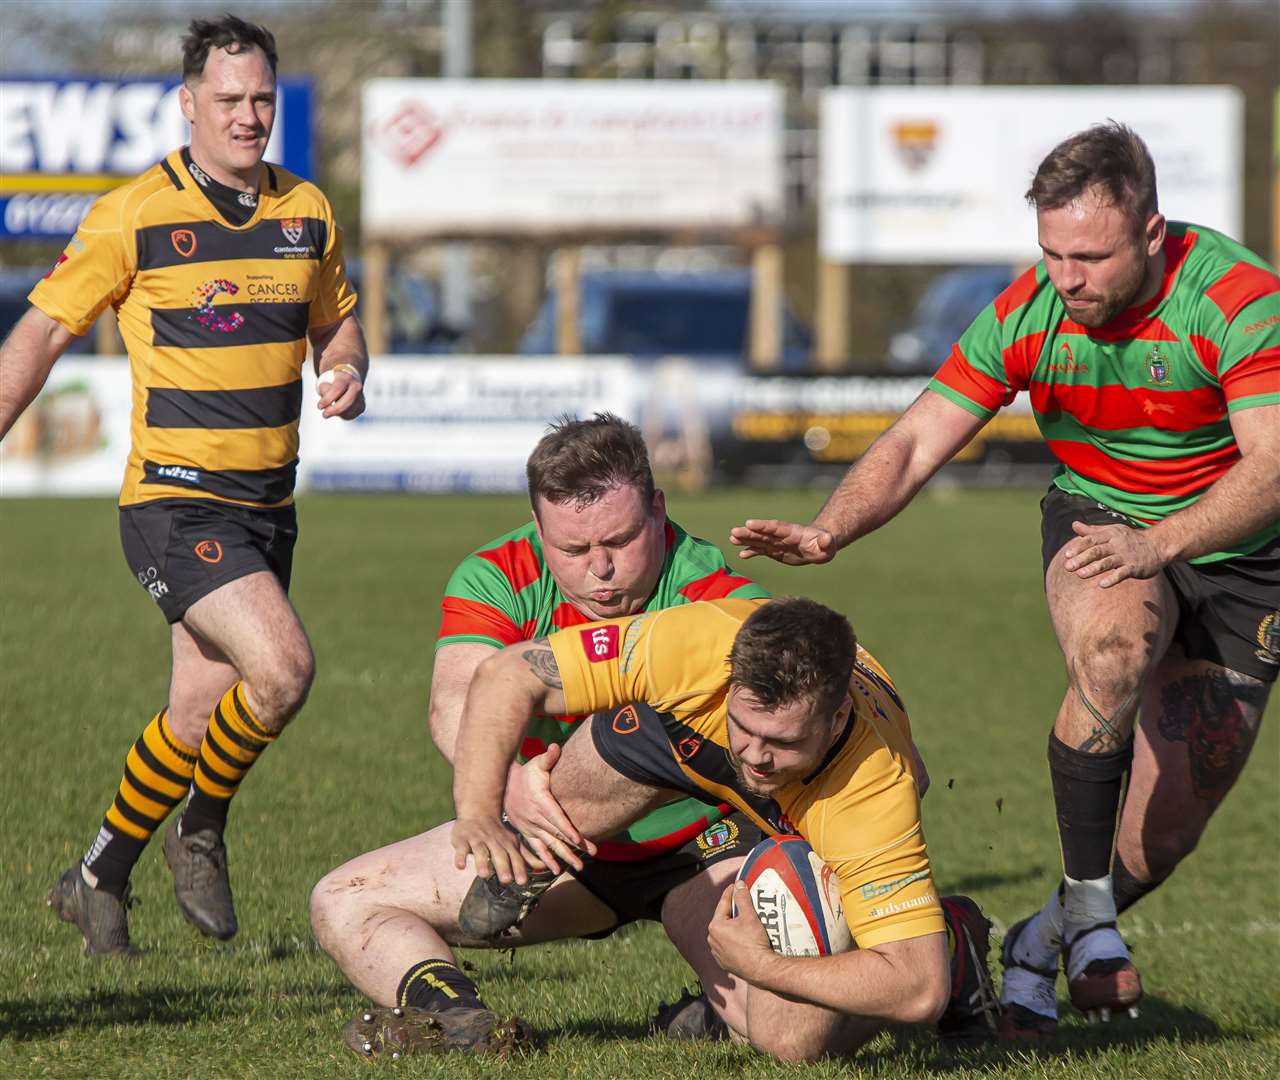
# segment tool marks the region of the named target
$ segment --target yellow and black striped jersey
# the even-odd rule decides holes
[[[30,292],[30,302],[75,334],[84,334],[107,305],[114,306],[131,364],[132,390],[131,448],[120,497],[122,507],[169,497],[202,498],[257,507],[275,507],[291,502],[297,466],[298,431],[308,330],[337,322],[352,311],[357,299],[344,274],[340,233],[327,200],[315,185],[272,165],[263,164],[255,213],[242,227],[229,226],[186,169],[180,149],[137,178],[97,200],[51,272]]]
[[[712,600],[575,627],[548,635],[563,685],[566,710],[578,715],[643,701],[661,714],[680,771],[710,797],[732,803],[769,833],[794,832],[804,837],[839,878],[846,920],[859,947],[865,948],[945,930],[923,834],[908,717],[889,676],[870,653],[858,646],[850,686],[853,708],[848,726],[812,774],[781,789],[774,798],[762,798],[743,789],[728,757],[727,705],[730,651],[741,624],[766,598]]]

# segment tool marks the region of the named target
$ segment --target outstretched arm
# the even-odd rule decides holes
[[[730,541],[742,549],[739,554],[746,559],[761,554],[791,565],[829,562],[838,550],[889,521],[907,505],[924,484],[972,438],[986,422],[932,390],[925,390],[892,426],[880,436],[848,472],[809,526],[775,520],[753,519],[730,531]]]
[[[0,440],[4,437],[42,388],[55,362],[75,336],[60,323],[32,305],[16,324],[0,348]]]

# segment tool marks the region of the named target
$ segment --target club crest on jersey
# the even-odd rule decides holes
[[[580,632],[583,646],[588,659],[592,663],[603,662],[617,657],[619,652],[619,629],[615,624],[606,626],[599,626],[593,629],[585,629]]]
[[[303,232],[303,219],[298,217],[293,218],[281,219],[280,225],[283,234],[289,244],[297,244],[301,239]]]
[[[1148,356],[1148,367],[1151,380],[1155,385],[1168,385],[1173,381],[1169,379],[1169,357],[1161,351],[1159,345],[1154,345]]]
[[[1255,651],[1255,656],[1264,662],[1275,665],[1280,665],[1280,609],[1260,620],[1257,632],[1257,638],[1260,648]]]
[[[701,852],[706,853],[717,850],[728,849],[737,846],[739,834],[739,826],[731,820],[723,819],[710,827],[696,837],[696,844]]]
[[[195,253],[197,246],[197,239],[195,233],[189,229],[176,229],[171,231],[171,242],[176,252],[185,258],[189,258]]]

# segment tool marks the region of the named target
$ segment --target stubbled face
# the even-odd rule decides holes
[[[217,181],[232,187],[256,186],[260,162],[265,152],[275,118],[276,84],[268,59],[261,49],[254,47],[234,53],[218,48],[210,49],[202,77],[190,86],[183,85],[178,94],[183,113],[192,126],[191,151],[193,159]]]
[[[665,559],[665,497],[660,490],[647,502],[641,488],[619,485],[588,506],[577,508],[573,503],[557,504],[536,496],[535,521],[547,566],[566,598],[582,612],[596,619],[616,618],[641,611],[656,587]]]
[[[788,784],[802,780],[816,769],[845,726],[852,704],[848,695],[833,717],[816,716],[814,703],[807,699],[769,711],[765,709],[750,691],[731,685],[728,694],[728,756],[740,783],[751,794],[771,798]]]
[[[1135,233],[1131,219],[1096,189],[1092,188],[1064,207],[1037,212],[1038,237],[1049,279],[1065,305],[1070,318],[1085,328],[1102,327],[1127,307],[1154,296],[1163,270],[1162,248],[1166,225],[1162,215],[1153,215],[1141,232]]]

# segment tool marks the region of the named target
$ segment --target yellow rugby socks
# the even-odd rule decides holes
[[[227,691],[214,709],[199,751],[190,798],[179,822],[180,832],[185,836],[208,828],[220,834],[225,830],[230,802],[247,772],[265,749],[274,741],[278,734],[267,731],[254,716],[245,699],[243,682],[238,682]]]
[[[118,896],[123,896],[132,869],[150,837],[187,793],[196,768],[197,750],[180,742],[169,728],[166,709],[155,716],[140,735],[127,755],[124,773],[112,804],[108,807],[99,833],[83,860],[86,879],[93,886]]]

